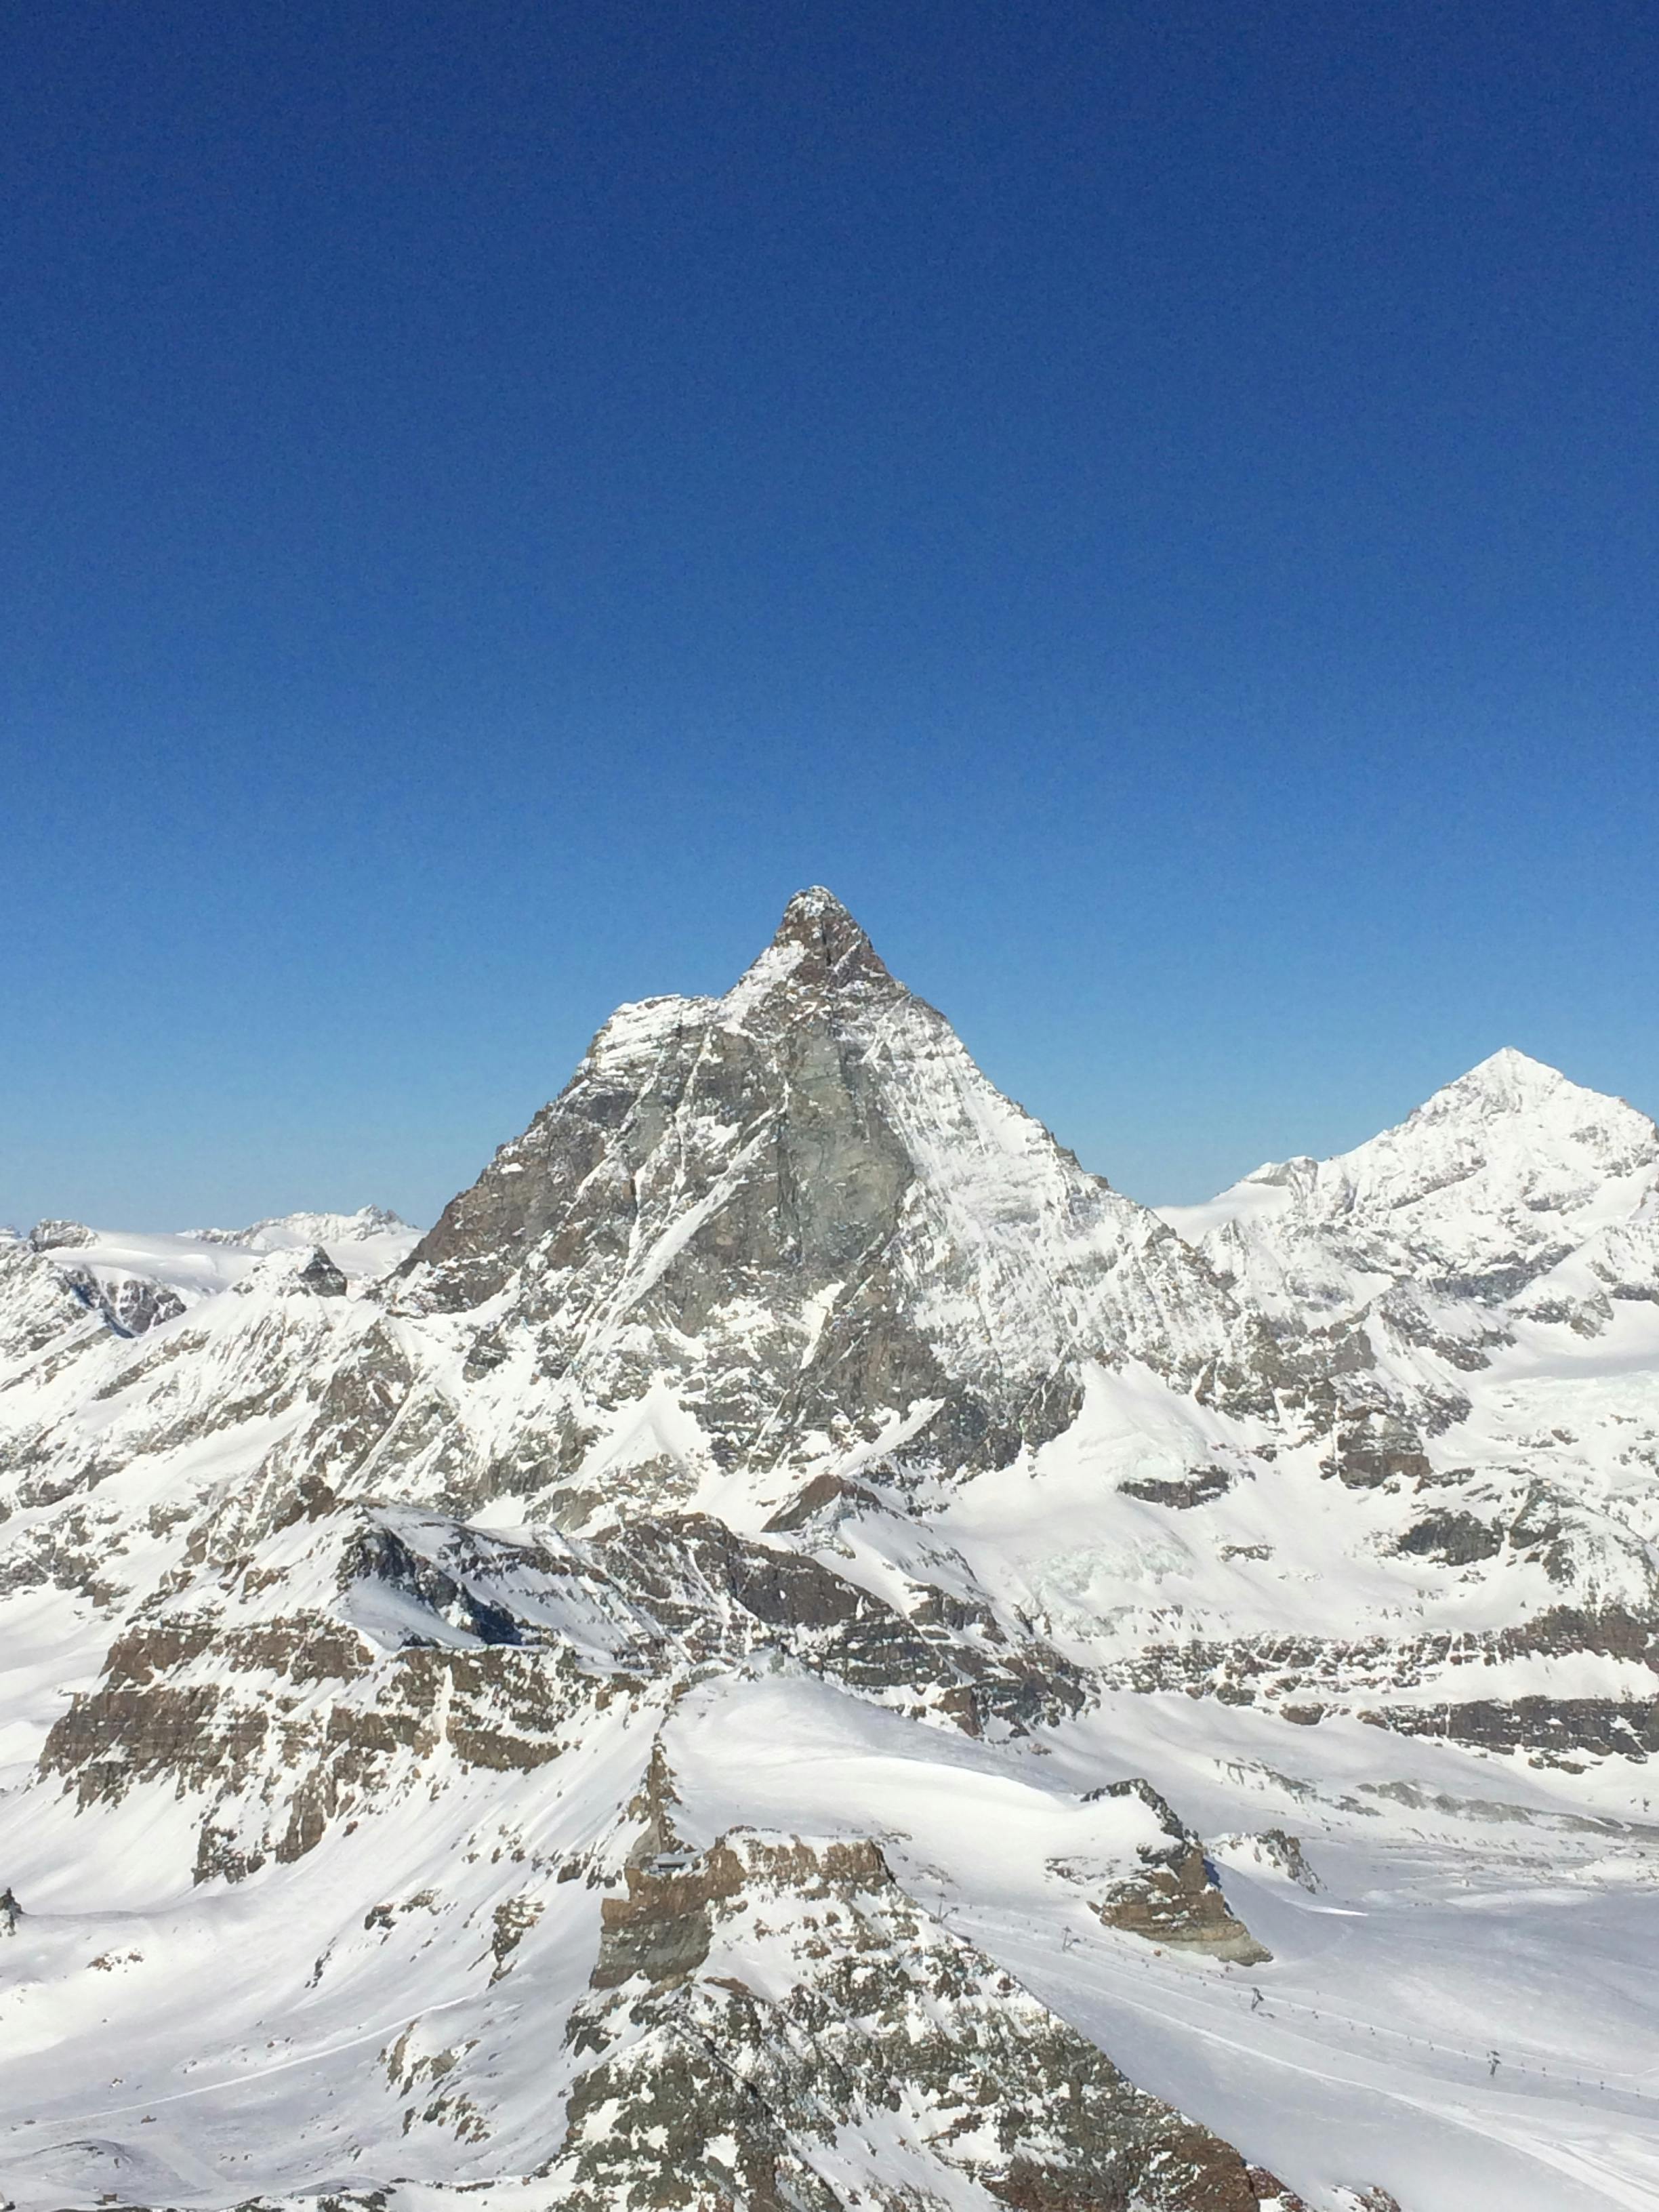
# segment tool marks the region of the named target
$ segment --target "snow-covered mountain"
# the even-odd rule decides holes
[[[516,1418],[544,1384],[533,1481],[541,1513],[613,1512],[632,1490],[711,1504],[750,1518],[866,1468],[909,1479],[1000,1463],[1072,1424],[1091,1368],[1138,1360],[1214,1396],[1249,1390],[1257,1327],[1157,1217],[1095,1178],[981,1075],[944,1019],[889,975],[861,930],[826,892],[794,899],[775,939],[722,1000],[658,999],[622,1010],[602,1030],[568,1089],[448,1208],[405,1263],[398,1311],[447,1315]],[[581,1494],[547,1496],[549,1479]]]
[[[1343,1160],[1261,1170],[1208,1206],[1160,1218],[1105,1185],[983,1079],[943,1018],[892,977],[838,902],[811,890],[724,998],[650,1000],[613,1016],[564,1090],[419,1239],[388,1216],[305,1216],[182,1237],[118,1238],[59,1222],[0,1245],[0,2188],[21,2207],[316,2201],[422,2212],[462,2189],[520,2208],[1165,2208],[1165,2212],[1464,2212],[1659,2202],[1656,2014],[1638,1962],[1659,1868],[1642,1778],[1658,1738],[1659,1135],[1640,1114],[1504,1053]],[[140,1318],[112,1279],[170,1291]]]
[[[1429,1293],[1491,1305],[1513,1297],[1578,1251],[1596,1232],[1623,1228],[1659,1200],[1659,1127],[1627,1103],[1584,1089],[1521,1053],[1504,1048],[1432,1097],[1402,1124],[1331,1160],[1299,1159],[1261,1167],[1203,1207],[1164,1210],[1163,1217],[1202,1249],[1219,1272],[1266,1308],[1295,1313],[1353,1309],[1395,1282],[1413,1282]]]
[[[47,1255],[66,1282],[121,1333],[135,1336],[239,1281],[261,1256],[275,1251],[319,1250],[350,1281],[383,1274],[406,1257],[421,1234],[386,1209],[370,1206],[352,1213],[301,1212],[270,1218],[240,1231],[210,1229],[174,1234],[138,1233],[95,1229],[72,1220],[42,1220],[29,1232],[27,1242],[35,1251]]]

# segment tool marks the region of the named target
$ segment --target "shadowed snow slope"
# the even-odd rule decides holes
[[[1296,1160],[1165,1220],[1109,1188],[983,1079],[943,1018],[892,977],[844,908],[814,889],[725,997],[648,999],[606,1023],[567,1087],[419,1239],[389,1216],[292,1216],[240,1231],[123,1237],[58,1221],[0,1247],[0,2191],[21,2208],[294,2203],[426,2212],[461,2189],[511,2207],[784,2212],[1571,2212],[1659,2202],[1656,2009],[1644,1971],[1659,1893],[1646,1768],[1659,1744],[1659,1139],[1644,1116],[1504,1053],[1341,1161]]]

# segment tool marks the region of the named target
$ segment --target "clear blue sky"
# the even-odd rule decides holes
[[[1655,896],[1659,529],[1659,16],[1642,4],[1109,5],[799,0],[799,4],[76,4],[13,10],[0,37],[0,1221],[52,1211],[153,1227],[378,1200],[423,1221],[565,1079],[594,1026],[623,998],[726,986],[803,882],[829,882],[1000,1081],[1121,1187],[1154,1201],[1197,1199],[1266,1158],[1352,1145],[1504,1042],[1659,1109]]]

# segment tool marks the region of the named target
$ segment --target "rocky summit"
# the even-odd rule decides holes
[[[1644,1114],[1504,1050],[1352,1153],[1261,1167],[1206,1206],[1154,1212],[1110,1188],[985,1079],[943,1016],[896,979],[841,903],[811,889],[723,998],[653,997],[615,1014],[564,1088],[422,1235],[377,1208],[169,1234],[49,1220],[0,1244],[0,2195],[24,2212],[98,2205],[426,2212],[474,2197],[512,2212],[1567,2212],[1659,2203],[1659,2014],[1647,1975],[1659,1870],[1659,1133]]]

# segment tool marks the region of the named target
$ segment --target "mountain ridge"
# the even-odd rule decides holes
[[[309,1217],[243,1231],[231,1278],[129,1333],[66,1276],[94,1243],[0,1244],[0,1878],[20,1909],[0,1945],[0,2062],[17,2069],[30,2119],[0,2134],[0,2180],[23,2212],[102,2201],[428,2212],[451,2191],[485,2190],[514,2212],[592,2204],[851,2212],[1156,2204],[1168,2212],[1466,2212],[1476,2187],[1537,2212],[1601,2203],[1592,2159],[1563,2165],[1541,2068],[1651,2032],[1618,1966],[1655,1845],[1640,1787],[1659,1735],[1659,1271],[1643,1116],[1501,1053],[1322,1182],[1317,1164],[1187,1240],[1095,1176],[984,1079],[943,1017],[893,977],[844,907],[812,888],[729,993],[620,1008],[556,1097],[412,1246],[369,1264],[379,1228],[313,1247]],[[1520,2055],[1502,1961],[1463,1936],[1468,1869],[1540,1903],[1525,1942],[1575,2048]],[[1514,2063],[1498,2087],[1483,2046],[1426,2060],[1405,1988],[1431,1985]],[[1604,2170],[1639,2178],[1644,2108],[1634,2087],[1595,2120]],[[1606,1917],[1607,1954],[1560,1950],[1563,1896]]]

